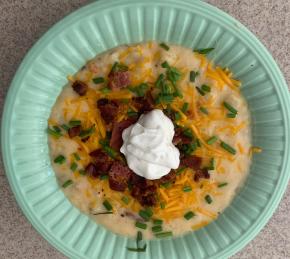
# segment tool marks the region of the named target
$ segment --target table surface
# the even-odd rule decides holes
[[[2,114],[4,100],[10,83],[19,64],[30,47],[55,23],[69,13],[90,2],[86,0],[49,0],[45,1],[39,0],[0,0],[0,109]],[[266,46],[270,51],[279,65],[286,78],[288,85],[290,85],[290,63],[289,59],[290,47],[290,0],[207,0],[212,4],[225,11],[246,25]],[[35,231],[31,225],[26,219],[17,205],[6,179],[2,161],[0,163],[0,258],[65,258]],[[279,207],[267,225],[256,238],[241,251],[231,258],[290,258],[290,186],[288,183],[288,189]]]

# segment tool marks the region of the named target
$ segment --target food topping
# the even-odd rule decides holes
[[[73,90],[81,96],[87,95],[86,94],[86,93],[88,89],[88,88],[87,84],[81,81],[77,81],[79,80],[75,81],[72,85]]]

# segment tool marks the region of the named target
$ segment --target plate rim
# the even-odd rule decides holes
[[[236,26],[240,29],[240,33],[244,39],[248,39],[255,49],[255,53],[266,63],[265,68],[272,77],[275,82],[280,82],[274,87],[280,90],[275,92],[279,96],[281,103],[281,112],[287,120],[283,121],[285,130],[289,134],[285,134],[285,141],[289,143],[290,135],[289,127],[290,101],[290,97],[286,82],[283,75],[274,59],[262,43],[256,37],[253,33],[237,20],[218,8],[199,0],[182,0],[178,2],[175,0],[114,0],[98,1],[86,5],[76,10],[63,18],[55,24],[43,35],[37,41],[26,54],[18,68],[11,83],[6,96],[2,115],[1,130],[1,145],[4,169],[15,198],[24,215],[36,230],[51,244],[61,252],[72,257],[78,256],[83,258],[83,256],[67,248],[66,246],[59,243],[50,232],[43,228],[41,221],[37,219],[29,208],[28,204],[20,198],[21,194],[16,182],[13,167],[11,163],[12,157],[9,150],[8,129],[6,126],[11,124],[10,114],[15,102],[15,98],[19,90],[18,83],[26,73],[33,60],[42,52],[42,47],[47,45],[55,34],[60,33],[70,22],[74,22],[81,18],[84,18],[86,11],[90,13],[92,8],[102,12],[106,9],[115,8],[119,5],[123,7],[127,4],[132,7],[134,5],[158,5],[158,4],[177,7],[195,4],[195,8],[199,8],[207,12],[211,11],[213,16],[225,25],[230,26]],[[213,257],[218,256],[227,257],[236,253],[240,250],[256,236],[267,223],[277,208],[286,190],[290,175],[290,159],[284,159],[281,165],[281,172],[285,173],[279,177],[275,187],[274,195],[272,196],[259,217],[259,221],[254,222],[248,230],[244,232],[239,238]],[[285,153],[284,157],[289,157],[289,147]]]

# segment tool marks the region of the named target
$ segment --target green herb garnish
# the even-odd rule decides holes
[[[228,185],[228,184],[229,183],[226,182],[218,184],[218,188],[221,188]]]
[[[214,170],[215,168],[215,162],[214,158],[211,158],[209,168],[208,166],[208,170]]]
[[[234,118],[238,115],[234,113],[229,113],[225,116],[227,116],[227,118]]]
[[[208,110],[204,107],[200,107],[199,110],[203,113],[207,115],[208,115]]]
[[[129,109],[127,113],[128,117],[133,117],[138,116],[138,112],[136,112],[131,109]]]
[[[100,91],[105,94],[112,92],[111,91],[111,89],[107,87],[103,87],[105,88],[101,88]]]
[[[149,88],[148,84],[144,83],[141,83],[140,85],[133,87],[129,87],[129,90],[134,93],[139,97],[141,97],[145,96],[145,95]]]
[[[166,232],[163,232],[157,233],[156,232],[155,237],[160,238],[165,238],[173,235],[174,234],[170,231]]]
[[[210,137],[207,141],[206,141],[208,145],[211,145],[217,141],[219,139],[215,136]]]
[[[59,155],[54,159],[54,163],[61,164],[63,164],[65,161],[66,160],[64,156],[63,155]]]
[[[211,204],[213,200],[212,199],[210,195],[206,195],[205,197],[205,201],[209,204]]]
[[[73,162],[70,167],[70,168],[73,172],[77,169],[78,165],[74,162]]]
[[[124,196],[120,199],[127,205],[128,205],[130,201],[129,197],[125,196]]]
[[[141,217],[146,221],[147,221],[151,218],[153,214],[151,210],[147,209],[145,210],[140,210],[139,212],[139,216]]]
[[[62,124],[61,127],[62,128],[66,131],[67,131],[71,128],[65,124]]]
[[[187,155],[189,155],[196,150],[197,146],[197,144],[195,143],[191,143],[189,144],[183,144],[181,147],[181,151],[182,151]]]
[[[165,209],[165,203],[163,202],[160,203],[160,208],[163,209]]]
[[[187,221],[188,220],[194,217],[196,215],[191,211],[190,211],[186,213],[185,212],[184,217]]]
[[[222,145],[220,146],[228,152],[234,155],[236,154],[236,150],[232,147],[226,143],[222,141],[220,145]]]
[[[142,240],[142,232],[140,231],[137,232],[136,244],[137,248],[131,248],[127,247],[127,250],[133,252],[145,252],[146,250],[147,245],[145,243],[143,247],[140,247],[140,243]]]
[[[62,136],[61,132],[58,132],[52,129],[48,128],[47,127],[47,132],[48,134],[57,138],[61,137]]]
[[[238,112],[233,106],[226,102],[223,102],[224,107],[228,110],[233,114],[237,114]]]
[[[172,185],[172,183],[170,182],[165,182],[167,183],[160,184],[160,186],[166,189],[170,188]]]
[[[190,71],[190,82],[195,82],[196,77],[199,75],[199,74],[198,70],[197,72],[193,71]]]
[[[106,180],[110,177],[109,176],[104,174],[105,175],[100,175],[99,179],[102,180]]]
[[[198,87],[196,87],[196,89],[201,96],[204,96],[205,94],[205,92],[201,89]]]
[[[183,188],[183,192],[191,192],[192,190],[193,189],[189,186],[184,186]]]
[[[128,67],[126,65],[116,62],[115,62],[112,67],[111,72],[123,72],[128,71]]]
[[[157,226],[153,226],[151,229],[153,233],[161,232],[163,229],[161,225],[156,225]]]
[[[181,174],[186,168],[187,167],[181,167],[176,170],[176,174],[177,176]]]
[[[60,133],[61,131],[61,129],[57,126],[53,126],[53,130],[54,128],[55,132]]]
[[[103,202],[103,206],[109,211],[113,210],[112,209],[112,205],[108,202],[110,201],[106,200]]]
[[[192,132],[189,128],[185,128],[187,129],[184,129],[183,134],[187,137],[188,137],[192,139],[193,137],[193,133]]]
[[[106,212],[92,213],[92,215],[100,215],[109,214],[113,214],[113,212],[112,211],[108,211]]]
[[[211,91],[211,87],[207,85],[203,84],[201,87],[201,90],[204,92],[210,92]]]
[[[160,43],[159,46],[167,51],[170,49],[169,46],[164,43]]]
[[[162,225],[163,224],[163,220],[159,219],[154,219],[153,222],[154,225]]]
[[[61,186],[64,188],[65,188],[71,185],[72,183],[73,185],[73,181],[72,180],[68,180]]]
[[[70,120],[69,123],[70,128],[71,127],[80,126],[81,125],[81,121],[79,120]]]
[[[187,103],[184,103],[181,109],[182,112],[185,113],[188,111],[189,107],[189,103],[185,102]]]
[[[167,104],[168,104],[172,102],[174,98],[174,96],[172,95],[161,95],[159,94],[155,101],[157,105],[158,104],[162,103]]]
[[[147,229],[147,224],[140,222],[137,221],[135,224],[136,227],[141,229],[145,229],[143,230]]]
[[[93,126],[85,130],[82,130],[79,135],[79,137],[83,139],[84,138],[88,137],[94,133],[95,131],[95,125],[93,125]]]
[[[214,50],[214,48],[205,48],[203,49],[194,49],[193,51],[200,54],[207,54]]]
[[[78,153],[73,153],[73,155],[76,161],[79,161],[80,159],[80,157]]]
[[[178,112],[176,112],[175,115],[175,120],[177,121],[181,119],[181,114]]]
[[[96,84],[100,84],[105,82],[105,79],[102,77],[97,77],[91,80]]]
[[[86,171],[84,169],[80,169],[79,172],[79,174],[84,175],[86,175]]]

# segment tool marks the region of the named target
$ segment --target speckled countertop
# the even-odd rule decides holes
[[[69,13],[88,3],[90,1],[80,0],[0,0],[0,101],[0,112],[2,113],[4,99],[13,76],[19,64],[30,47],[35,43],[37,39],[55,23]],[[208,2],[218,7],[238,19],[257,35],[270,51],[278,63],[289,85],[290,85],[290,0],[208,0]],[[52,258],[56,259],[65,258],[37,233],[26,219],[17,205],[9,187],[1,160],[0,162],[0,258]],[[288,190],[274,215],[266,226],[257,237],[240,252],[231,258],[275,258],[290,258],[290,184]]]

